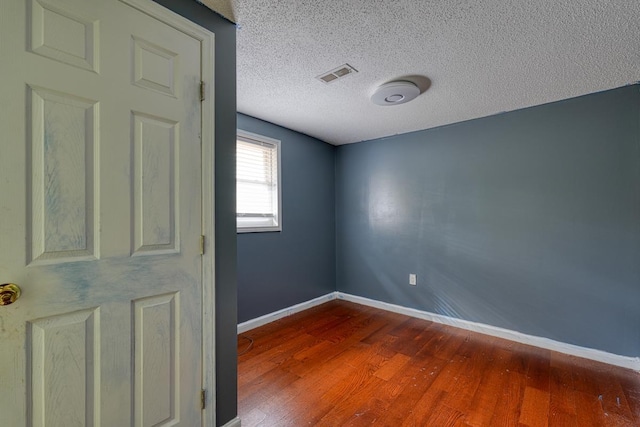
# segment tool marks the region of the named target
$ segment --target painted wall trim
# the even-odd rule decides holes
[[[630,369],[640,372],[640,357],[632,357],[617,355],[603,351],[569,344],[542,337],[534,336],[498,327],[450,317],[370,299],[340,292],[336,292],[336,298],[405,315],[480,333],[546,349],[570,355],[597,361]]]
[[[239,324],[237,325],[238,334],[248,331],[280,319],[305,310],[337,298],[337,292],[333,292],[323,296],[279,310]]]
[[[239,417],[236,417],[225,424],[221,427],[241,427],[241,421]]]

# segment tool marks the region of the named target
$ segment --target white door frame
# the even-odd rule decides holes
[[[214,68],[215,36],[212,32],[150,0],[119,0],[158,20],[200,41],[201,45],[201,79],[205,84],[204,99],[201,103],[201,142],[202,164],[202,233],[205,237],[202,264],[202,323],[202,387],[205,392],[205,408],[203,412],[203,427],[216,427],[215,324],[215,269],[214,174]]]

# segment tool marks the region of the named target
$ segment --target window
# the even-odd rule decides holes
[[[236,154],[237,160],[237,232],[243,232],[281,231],[280,160],[280,141],[243,131],[238,129]]]

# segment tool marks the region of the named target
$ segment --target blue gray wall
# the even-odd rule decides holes
[[[215,33],[215,226],[215,234],[216,326],[216,423],[222,426],[237,416],[237,320],[235,194],[235,146],[236,124],[236,26],[193,0],[154,0],[166,7]]]
[[[238,255],[238,321],[243,322],[335,291],[335,214],[334,147],[318,140],[278,126],[239,113],[238,118],[238,128],[246,131],[281,140],[282,232],[242,233],[237,235]]]
[[[336,154],[337,254],[337,290],[413,308],[497,326],[622,355],[640,356],[640,86],[636,85],[596,94],[430,130],[338,147]],[[418,274],[418,287],[408,286],[408,273]]]

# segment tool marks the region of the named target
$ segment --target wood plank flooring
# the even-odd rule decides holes
[[[549,426],[574,427],[599,426],[640,426],[640,373],[529,346],[343,301],[335,300],[242,334],[238,338],[239,366],[239,413],[243,427],[264,426],[400,426],[526,427]]]

